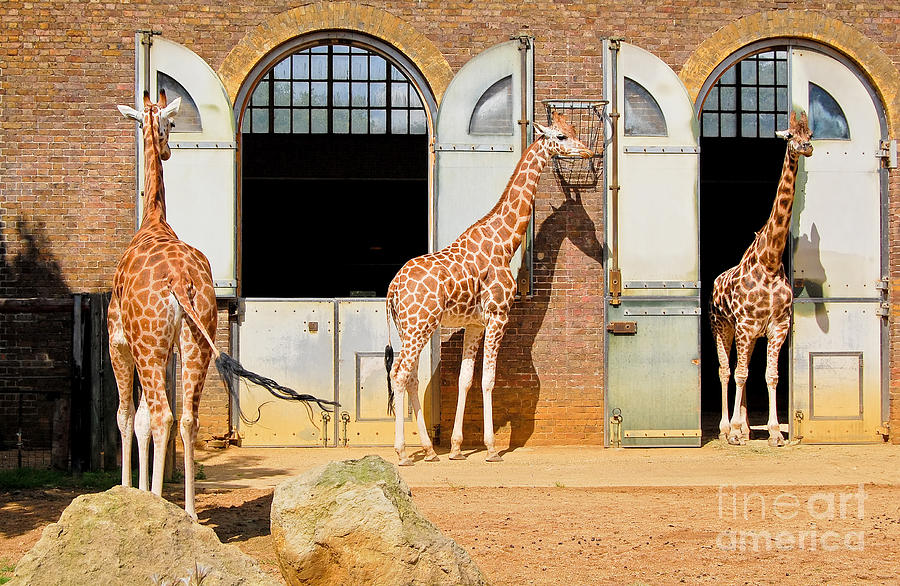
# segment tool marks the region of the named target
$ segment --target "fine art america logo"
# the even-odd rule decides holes
[[[742,522],[771,524],[771,528],[757,529],[728,529],[718,532],[715,546],[724,551],[744,551],[803,550],[811,551],[864,550],[865,535],[863,530],[821,530],[820,525],[828,526],[839,520],[863,519],[865,515],[865,501],[867,497],[863,485],[859,484],[857,490],[848,492],[816,492],[805,498],[790,492],[761,494],[735,485],[720,485],[718,492],[718,516],[722,524],[732,524],[739,527]],[[799,530],[787,530],[786,526],[802,524],[807,527]]]

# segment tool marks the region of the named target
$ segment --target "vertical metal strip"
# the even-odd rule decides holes
[[[141,195],[140,167],[141,147],[141,130],[140,125],[135,123],[135,144],[134,149],[135,171],[134,175],[135,181],[135,209],[134,213],[135,229],[139,226],[140,221]],[[135,35],[134,76],[134,106],[136,110],[141,111],[142,107],[141,102],[141,60],[142,34],[139,30]]]
[[[617,61],[621,38],[609,38],[610,70],[610,89],[611,93],[610,100],[612,107],[609,116],[611,121],[612,131],[611,184],[609,188],[611,195],[611,216],[610,220],[611,240],[611,262],[608,287],[610,295],[610,305],[617,306],[621,303],[620,298],[622,287],[621,271],[618,262],[618,202],[620,187],[618,179],[618,160],[619,156],[618,143],[618,120],[620,116],[618,109],[618,94],[617,89],[618,81]]]
[[[511,38],[519,41],[520,69],[520,98],[521,103],[519,120],[521,144],[521,152],[523,156],[529,145],[528,137],[530,124],[533,114],[529,108],[530,83],[531,77],[529,73],[529,55],[533,48],[533,35],[521,34]],[[531,216],[522,245],[522,261],[519,271],[517,292],[518,296],[523,297],[531,294],[533,285],[533,265],[531,255],[533,248],[532,244],[533,238],[534,208],[532,210]]]
[[[340,318],[339,301],[336,299],[332,301],[333,305],[333,327],[334,331],[333,338],[333,400],[338,403],[340,402],[340,381],[339,377],[340,373],[340,347],[341,341],[339,316]],[[339,411],[340,407],[335,407],[334,409],[332,438],[338,438],[339,422],[340,422]]]

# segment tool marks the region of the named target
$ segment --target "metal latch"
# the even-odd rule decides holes
[[[876,433],[883,436],[884,441],[888,441],[890,434],[890,422],[884,421],[880,426],[876,428]]]
[[[882,302],[876,311],[876,314],[881,317],[887,318],[890,317],[891,306],[889,302]]]
[[[614,322],[609,322],[606,330],[615,335],[627,335],[636,334],[637,330],[637,322],[629,321],[618,321]]]
[[[622,423],[623,419],[620,408],[614,408],[610,420],[610,443],[612,447],[621,448],[622,440]]]
[[[898,156],[897,139],[892,140],[880,140],[879,149],[877,155],[882,161],[885,168],[893,169],[898,167]]]
[[[520,297],[527,296],[531,294],[530,284],[531,286],[531,280],[529,271],[524,266],[520,267],[517,282],[517,292]]]
[[[622,291],[622,285],[621,270],[617,269],[610,269],[609,274],[609,292],[611,296],[610,304],[617,306],[621,303],[620,298]]]
[[[794,415],[795,423],[794,435],[793,440],[798,442],[803,439],[802,427],[802,423],[805,417],[803,410],[796,410]]]
[[[319,325],[317,321],[312,321],[308,322],[308,329],[309,333],[317,333],[319,328]]]
[[[349,442],[348,429],[348,425],[350,421],[350,415],[348,411],[343,411],[340,416],[342,424],[342,434],[341,445],[344,447],[348,447]]]
[[[324,447],[328,447],[328,423],[330,422],[331,418],[330,412],[323,411],[321,415],[322,421],[322,435],[321,439]]]

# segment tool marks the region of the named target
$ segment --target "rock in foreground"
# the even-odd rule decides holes
[[[281,484],[275,490],[271,515],[272,535],[279,565],[287,584],[350,584],[395,585],[442,584],[467,585],[486,584],[486,580],[468,554],[419,513],[410,498],[410,491],[393,466],[378,456],[368,456],[361,459],[330,463]]]
[[[17,563],[15,576],[10,586],[19,584],[32,586],[70,584],[152,584],[154,579],[163,584],[191,576],[197,566],[206,569],[207,577],[201,582],[205,586],[269,585],[278,583],[262,572],[254,560],[234,546],[222,544],[212,529],[195,523],[182,509],[148,492],[119,486],[106,492],[79,496],[63,512],[58,522],[45,527],[40,541]]]

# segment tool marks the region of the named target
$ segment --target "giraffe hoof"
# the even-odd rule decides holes
[[[731,445],[743,445],[744,443],[743,437],[742,439],[740,435],[734,434],[732,434],[728,436],[728,443]]]
[[[718,438],[720,441],[727,442],[728,440],[728,433],[726,432],[720,432]]]
[[[496,454],[491,454],[487,456],[485,461],[488,462],[501,462],[503,461],[502,457],[498,454],[494,453]]]
[[[465,460],[468,458],[467,457],[459,452],[451,452],[448,457],[451,460]]]
[[[429,462],[436,462],[441,461],[436,453],[432,451],[430,454],[426,454],[424,458],[424,461]]]
[[[413,460],[409,458],[403,458],[399,460],[398,466],[413,466],[414,464]]]
[[[779,431],[775,434],[769,436],[768,442],[769,446],[774,447],[781,447],[785,445],[785,443],[782,435]]]

